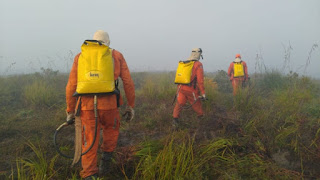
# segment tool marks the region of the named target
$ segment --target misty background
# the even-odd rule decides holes
[[[41,67],[48,68],[62,72],[69,72],[75,55],[80,51],[80,46],[85,39],[91,39],[95,31],[99,29],[107,31],[110,37],[111,43],[110,47],[119,50],[124,56],[131,71],[175,71],[179,60],[188,59],[192,48],[199,47],[203,49],[204,60],[202,60],[205,71],[210,72],[227,69],[235,54],[240,53],[243,60],[247,62],[249,73],[254,73],[257,54],[262,57],[265,65],[271,69],[283,70],[285,58],[290,62],[285,72],[292,70],[304,74],[304,66],[309,58],[310,64],[307,68],[307,75],[320,78],[320,48],[313,45],[320,45],[320,0],[199,0],[195,1],[189,0],[125,0],[107,1],[95,0],[91,1],[79,0],[57,0],[53,1],[45,0],[0,0],[0,75],[18,74],[39,71]]]

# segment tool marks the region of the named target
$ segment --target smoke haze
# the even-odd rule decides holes
[[[85,39],[91,39],[96,30],[101,29],[109,33],[112,48],[116,49],[123,53],[131,71],[175,71],[178,61],[186,59],[190,54],[193,47],[201,47],[203,51],[203,62],[205,71],[211,72],[222,69],[226,71],[235,54],[240,53],[248,65],[249,73],[253,73],[255,69],[256,55],[261,55],[267,67],[281,70],[284,65],[285,56],[290,54],[290,63],[286,71],[291,70],[302,73],[313,44],[320,44],[320,0],[284,0],[280,1],[272,0],[224,0],[201,0],[197,1],[185,0],[164,0],[160,1],[140,0],[133,1],[129,0],[113,1],[57,0],[53,1],[33,0],[26,1],[20,0],[1,0],[0,5],[0,76],[15,73],[26,73],[38,71],[43,67],[66,72],[70,70],[74,56],[80,51],[80,46]],[[320,65],[320,47],[311,52],[311,64],[307,67],[308,75],[315,77],[320,77],[319,69]]]

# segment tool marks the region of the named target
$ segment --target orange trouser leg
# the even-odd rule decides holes
[[[80,173],[81,177],[86,177],[98,173],[97,160],[97,153],[100,136],[100,130],[102,127],[103,133],[103,141],[101,149],[106,152],[112,152],[116,147],[119,134],[120,120],[119,109],[113,110],[98,110],[98,123],[97,134],[94,146],[92,148],[89,152],[82,156],[81,162],[82,164],[82,170]],[[94,111],[81,111],[82,129],[83,144],[82,145],[82,152],[85,152],[89,148],[92,143],[94,138],[95,126],[95,122]]]
[[[81,111],[80,113],[82,124],[82,152],[85,152],[91,145],[94,139],[95,126],[95,122],[94,111]],[[82,170],[80,173],[81,177],[85,177],[98,173],[97,160],[97,153],[100,135],[100,133],[97,133],[96,139],[94,144],[92,148],[84,155],[81,157]],[[98,124],[97,132],[99,132],[100,126],[99,121]]]
[[[173,114],[173,118],[179,118],[180,113],[182,109],[183,108],[181,107],[185,105],[187,101],[191,104],[193,104],[193,107],[192,105],[193,110],[197,113],[198,116],[202,116],[204,114],[202,109],[202,105],[200,100],[196,100],[198,101],[194,104],[195,99],[200,95],[198,93],[194,92],[184,91],[182,90],[178,93],[177,102],[175,106]]]
[[[194,104],[192,105],[193,110],[197,113],[198,116],[203,116],[202,104],[200,100],[198,99],[197,99],[199,95],[197,92],[187,92],[187,99],[190,104]],[[194,103],[194,102],[196,99],[197,101]]]
[[[233,95],[236,95],[238,91],[238,90],[240,87],[241,85],[242,87],[242,80],[237,79],[233,79],[232,81],[233,91]]]
[[[177,100],[176,104],[174,108],[173,114],[173,118],[178,118],[180,117],[180,113],[182,109],[182,105],[183,106],[185,105],[187,101],[187,96],[186,98],[185,94],[180,91],[179,92],[177,96]]]
[[[196,103],[195,104],[194,103],[192,107],[195,112],[196,112],[198,116],[203,116],[204,113],[203,112],[201,100],[198,99]],[[189,103],[193,103],[194,101],[194,99],[192,96],[192,101],[190,97]]]
[[[101,118],[101,122],[103,133],[103,142],[101,148],[102,151],[107,152],[113,152],[117,145],[118,138],[119,134],[120,120],[120,114],[118,109],[113,109],[115,110],[102,111]]]

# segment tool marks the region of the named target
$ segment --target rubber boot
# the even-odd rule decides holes
[[[111,168],[110,169],[111,164],[112,152],[103,152],[102,155],[100,162],[99,169],[99,175],[100,177],[108,175],[106,174],[109,173]]]
[[[96,180],[98,178],[97,175],[98,174],[95,174],[88,176],[83,179],[85,180]]]
[[[173,128],[176,128],[174,129],[178,128],[179,122],[178,118],[173,118],[172,124]]]

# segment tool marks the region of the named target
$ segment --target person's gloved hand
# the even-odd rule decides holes
[[[203,101],[206,100],[206,95],[204,94],[201,96],[199,96],[199,99]]]
[[[74,120],[72,119],[75,119],[75,117],[74,113],[71,112],[67,112],[67,116],[66,120],[69,124],[70,123]]]
[[[134,109],[132,107],[128,106],[127,107],[124,114],[122,115],[125,119],[127,121],[131,121],[134,117]]]

